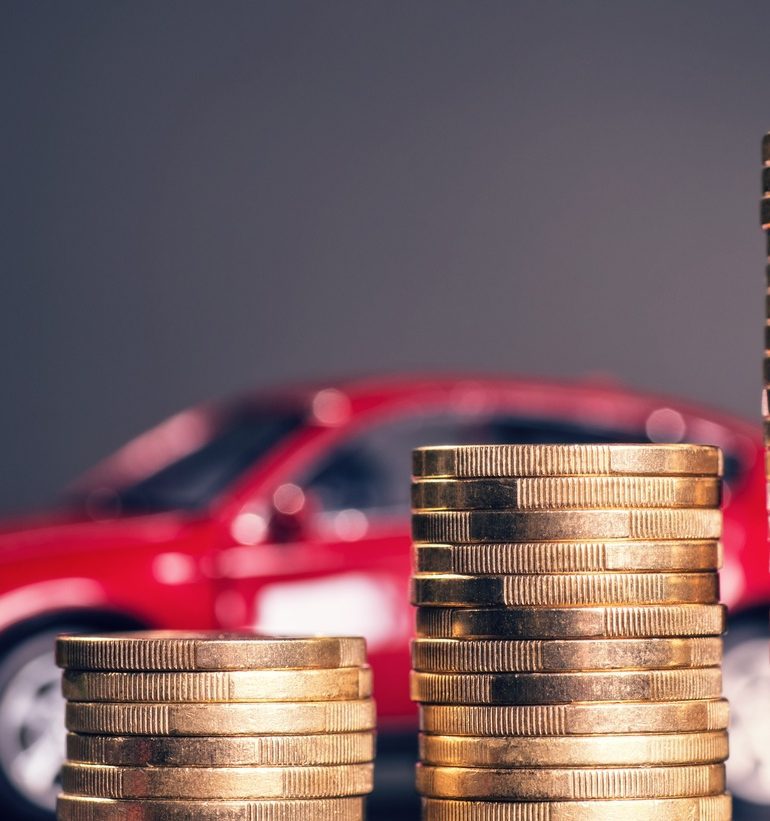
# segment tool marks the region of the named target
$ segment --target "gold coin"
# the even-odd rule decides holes
[[[651,508],[647,509],[605,510],[510,511],[442,511],[412,514],[412,532],[415,542],[458,544],[562,540],[638,539],[643,540],[719,539],[722,531],[722,515],[719,509],[672,509]]]
[[[443,573],[465,575],[494,575],[623,571],[628,572],[642,572],[703,571],[720,569],[722,562],[722,544],[716,541],[608,542],[545,542],[498,544],[442,545],[414,545],[416,571],[420,573]]]
[[[316,735],[212,737],[93,736],[69,733],[67,737],[67,757],[70,761],[118,766],[190,766],[213,767],[318,765],[371,762],[374,757],[374,735],[372,731],[352,733],[325,733]]]
[[[657,508],[680,507],[687,508],[718,507],[721,500],[721,480],[716,477],[696,477],[582,476],[577,477],[505,478],[471,479],[415,479],[412,484],[412,506],[414,510],[478,510],[501,509],[534,510],[638,508]]]
[[[58,639],[56,649],[57,664],[61,667],[80,670],[179,671],[354,667],[366,664],[366,648],[363,638],[308,637],[304,638],[268,638],[248,634],[208,633],[192,633],[173,631],[143,631],[100,635],[63,636]]]
[[[701,638],[614,639],[602,640],[567,640],[415,639],[412,643],[412,666],[417,671],[444,673],[531,672],[610,670],[652,670],[670,668],[697,668],[718,666],[722,660],[722,639],[709,637]]]
[[[261,701],[284,702],[335,700],[355,700],[368,697],[372,694],[372,671],[367,667],[307,670],[268,670],[212,672],[95,672],[66,670],[63,675],[63,691],[65,698],[74,701],[142,702],[257,702]]]
[[[66,726],[70,731],[89,734],[112,735],[184,736],[285,735],[366,731],[375,728],[375,707],[372,699],[353,701],[289,703],[179,704],[170,703],[152,704],[68,702],[66,706]]]
[[[562,705],[488,706],[465,706],[421,705],[419,709],[421,731],[432,734],[482,736],[567,736],[656,733],[668,733],[674,730],[681,733],[693,733],[723,730],[727,728],[729,716],[728,702],[724,699],[713,700],[623,703],[574,703]]]
[[[543,607],[527,607],[496,609],[480,609],[437,607],[421,607],[416,610],[416,631],[418,635],[439,638],[465,638],[492,637],[514,639],[637,638],[704,636],[719,636],[726,628],[727,608],[723,605],[678,604],[674,605],[638,605],[607,607],[595,606],[547,608]]]
[[[721,671],[719,667],[703,668],[641,671],[542,673],[446,674],[410,672],[411,697],[415,701],[438,704],[523,704],[536,705],[569,703],[575,701],[662,701],[718,698],[721,694]]]
[[[373,784],[373,764],[359,764],[276,768],[272,767],[211,768],[195,767],[117,767],[67,762],[62,768],[62,787],[66,793],[108,798],[196,798],[219,799],[276,798],[325,798],[364,795],[371,792]]]
[[[714,573],[676,574],[629,574],[612,573],[608,574],[552,574],[524,576],[483,576],[415,575],[412,580],[412,604],[424,606],[541,606],[617,604],[716,603],[719,598],[718,576]]]
[[[580,769],[576,768],[565,769],[527,768],[506,769],[447,767],[437,767],[417,764],[417,791],[426,796],[450,798],[513,799],[538,800],[595,800],[602,799],[684,797],[714,795],[723,793],[725,788],[725,772],[723,764],[645,768]]]
[[[364,798],[340,798],[249,801],[219,800],[120,800],[70,795],[59,795],[57,806],[57,818],[61,821],[193,821],[298,821],[364,821]]]
[[[718,448],[700,445],[634,444],[544,444],[540,445],[476,445],[417,448],[413,453],[413,474],[418,477],[456,477],[461,478],[608,475],[722,475],[722,456]]]
[[[422,821],[732,821],[732,802],[729,794],[715,796],[657,799],[548,802],[495,802],[448,800],[423,798]]]
[[[703,733],[679,733],[656,735],[565,736],[561,737],[484,737],[420,735],[420,758],[425,764],[441,766],[513,768],[524,767],[592,767],[688,765],[724,762],[728,755],[728,736],[726,731]]]

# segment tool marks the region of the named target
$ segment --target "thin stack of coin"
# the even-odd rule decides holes
[[[372,789],[375,715],[371,677],[363,638],[262,638],[249,635],[141,632],[133,633],[59,637],[56,660],[63,669],[63,690],[66,698],[67,758],[62,774],[63,792],[56,811],[61,821],[195,821],[248,819],[252,821],[359,821],[364,818],[364,798]]]
[[[721,561],[721,453],[714,447],[681,445],[596,445],[435,446],[415,450],[412,492],[415,563],[412,597],[417,609],[417,635],[412,648],[412,696],[420,705],[420,760],[416,777],[426,821],[724,821],[731,817],[731,800],[725,792],[724,762],[728,753],[726,701],[721,698],[721,654],[726,612],[718,602],[718,571]]]

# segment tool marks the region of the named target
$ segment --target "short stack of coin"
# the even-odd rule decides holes
[[[727,821],[732,805],[724,784],[727,749],[727,704],[721,697],[721,639],[726,613],[718,601],[718,568],[721,562],[721,452],[712,447],[679,445],[512,445],[422,448],[414,453],[413,528],[416,570],[413,580],[413,601],[417,606],[417,637],[413,644],[412,696],[420,705],[421,736],[417,781],[425,821]]]
[[[67,703],[67,759],[62,772],[63,790],[57,810],[60,821],[195,821],[248,819],[252,821],[360,821],[364,816],[364,798],[372,788],[375,716],[371,678],[363,638],[260,638],[246,635],[139,632],[135,633],[59,637],[56,661],[64,668],[63,688]]]

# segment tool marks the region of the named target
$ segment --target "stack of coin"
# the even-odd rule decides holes
[[[66,699],[67,759],[62,772],[63,791],[56,810],[61,821],[192,821],[248,819],[252,821],[360,821],[364,816],[364,797],[372,788],[375,713],[370,669],[367,665],[363,638],[259,638],[247,635],[139,632],[135,633],[61,637],[57,644],[57,663],[64,668],[63,688]]]
[[[721,640],[726,614],[719,602],[721,453],[715,447],[679,445],[512,445],[419,448],[414,454],[413,529],[416,568],[412,594],[417,610],[417,637],[413,644],[412,697],[420,703],[421,735],[417,781],[426,821],[726,821],[732,814],[724,783],[727,751],[727,704],[721,697]]]

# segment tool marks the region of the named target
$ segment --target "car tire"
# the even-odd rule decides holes
[[[770,701],[770,648],[767,610],[763,609],[731,621],[725,640],[723,667],[724,694],[730,703],[730,756],[727,767],[728,786],[737,802],[744,802],[747,817],[767,818],[770,812],[770,714],[766,706]]]
[[[0,808],[2,821],[53,821],[55,817],[55,798],[60,789],[60,769],[65,757],[65,702],[61,692],[61,670],[55,665],[55,637],[64,632],[87,632],[140,628],[136,622],[115,614],[86,614],[79,616],[19,627],[4,636],[0,649]]]

